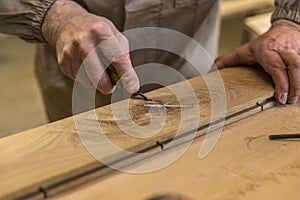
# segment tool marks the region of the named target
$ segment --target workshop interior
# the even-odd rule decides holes
[[[0,33],[0,172],[0,199],[91,199],[174,200],[221,199],[284,200],[299,200],[297,192],[300,181],[300,103],[281,105],[275,97],[275,86],[272,78],[261,67],[240,65],[214,71],[207,75],[189,80],[186,87],[184,82],[173,85],[174,91],[180,87],[182,95],[187,94],[184,103],[173,99],[175,94],[163,87],[148,93],[136,92],[128,101],[131,112],[117,115],[119,119],[113,119],[113,106],[98,107],[95,112],[88,112],[49,123],[43,99],[42,90],[36,75],[35,60],[37,44],[27,42],[16,36]],[[274,0],[222,0],[220,4],[220,15],[221,21],[217,56],[223,55],[244,44],[257,39],[270,29],[272,13],[275,9]],[[158,129],[159,134],[146,138],[147,131],[129,123],[127,118],[133,118],[138,125],[147,126],[152,122],[160,124],[166,122],[160,130],[155,124],[152,129]],[[218,92],[220,86],[209,89],[209,79],[215,75],[223,77],[222,92]],[[189,97],[189,90],[185,88],[191,87],[206,94]],[[214,112],[224,105],[222,116],[214,116]],[[122,102],[115,102],[116,109],[123,106]],[[108,138],[116,145],[109,146],[106,142]],[[210,97],[217,97],[217,101],[213,102]],[[133,133],[124,136],[125,130]],[[215,102],[216,110],[211,107]],[[195,107],[199,108],[199,113],[195,111]],[[102,135],[100,141],[96,136]],[[168,115],[164,118],[160,118],[164,114]],[[136,138],[130,138],[142,134]]]
[[[0,74],[2,83],[0,103],[1,108],[0,119],[0,137],[3,137],[48,123],[46,112],[44,108],[39,86],[36,79],[34,68],[35,45],[24,41],[14,36],[1,34],[0,37]],[[269,28],[269,16],[263,16],[273,11],[273,0],[261,0],[250,2],[243,0],[223,0],[222,11],[222,21],[219,46],[219,54],[221,55],[246,42],[261,33],[261,28],[265,30]],[[264,26],[260,26],[260,23],[265,23]],[[246,24],[250,20],[251,25]],[[257,22],[259,26],[254,25]]]

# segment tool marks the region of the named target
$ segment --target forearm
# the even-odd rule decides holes
[[[41,34],[41,28],[44,17],[51,6],[55,0],[22,0],[24,1],[18,0],[2,0],[0,8],[0,32],[10,34],[16,35],[28,41],[33,42],[43,41],[43,38]]]
[[[41,31],[45,16],[46,16],[48,11],[56,0],[2,0],[0,8],[0,33],[11,34],[18,36],[23,39],[30,42],[44,42],[44,38]],[[86,0],[73,0],[82,6],[86,6]]]
[[[273,22],[279,19],[283,19],[287,20],[300,24],[300,1],[298,0],[275,0],[275,10],[272,16],[272,22]]]

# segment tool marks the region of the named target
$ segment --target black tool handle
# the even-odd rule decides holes
[[[112,85],[117,85],[117,84],[120,79],[120,78],[117,73],[115,69],[112,65],[109,65],[106,69],[106,71],[108,74],[111,80]],[[120,85],[121,87],[121,82]]]
[[[273,140],[288,139],[293,139],[300,138],[300,134],[294,133],[296,134],[283,134],[273,135],[269,135],[269,140]]]

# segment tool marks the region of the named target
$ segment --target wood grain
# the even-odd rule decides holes
[[[268,141],[268,134],[296,133],[300,133],[300,104],[292,106],[279,106],[265,111],[226,127],[218,143],[210,155],[206,158],[201,160],[198,158],[199,148],[202,142],[203,138],[198,139],[183,156],[172,165],[156,172],[136,175],[136,174],[119,173],[92,182],[74,190],[62,194],[54,199],[97,199],[100,197],[103,199],[146,199],[159,194],[172,193],[184,195],[193,199],[211,199],[216,200],[233,199],[237,200],[272,199],[291,199],[295,200],[299,198],[298,189],[300,182],[300,144],[299,140]],[[161,155],[146,162],[159,162],[159,159],[163,159],[166,154]]]
[[[55,194],[99,176],[110,172],[111,170],[100,163],[91,156],[82,144],[80,140],[72,118],[68,118],[51,124],[17,134],[0,140],[0,168],[1,172],[0,179],[0,199],[8,199],[22,197],[30,195],[42,195],[47,196]],[[227,115],[230,116],[245,110],[257,109],[257,103],[273,96],[273,88],[270,78],[263,72],[254,68],[239,67],[235,68],[229,68],[221,70],[227,97]],[[158,148],[156,141],[164,142],[172,138],[177,129],[180,112],[172,109],[169,113],[166,124],[160,132],[152,137],[145,139],[139,139],[130,137],[122,132],[115,124],[116,119],[112,117],[111,110],[111,106],[107,106],[97,109],[98,118],[103,129],[106,130],[108,137],[117,145],[125,150],[137,152],[153,147]],[[210,105],[211,103],[205,83],[202,77],[197,77],[189,81],[196,92],[198,99],[198,103],[201,109],[199,125],[206,126],[210,121],[211,110]],[[146,94],[155,100],[164,103],[178,103],[168,88],[163,88]],[[148,123],[148,117],[143,115],[147,112],[136,107],[143,102],[140,100],[130,100],[131,114],[139,125]],[[89,130],[89,121],[94,119],[86,119],[87,136],[95,130]],[[218,89],[216,88],[211,90],[211,94],[219,98]],[[213,78],[217,71],[204,76],[206,79]],[[175,88],[180,88],[185,83],[179,83],[171,86]],[[105,152],[106,157],[115,156],[114,152]],[[225,101],[221,97],[219,101]],[[138,113],[135,109],[139,109]]]

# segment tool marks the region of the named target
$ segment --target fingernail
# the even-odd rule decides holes
[[[137,81],[131,80],[128,82],[127,81],[127,86],[128,92],[133,93],[137,92],[139,89],[139,85],[135,82]]]
[[[280,97],[280,101],[282,101],[279,103],[283,104],[286,104],[288,95],[287,93],[283,93]]]
[[[298,97],[296,96],[292,97],[291,96],[288,100],[288,103],[291,104],[297,103],[298,99]]]

